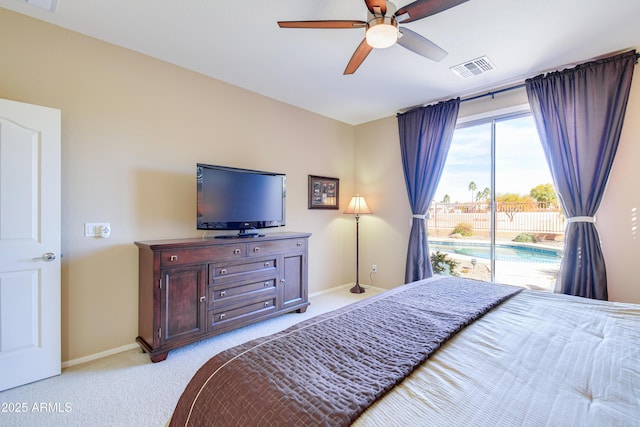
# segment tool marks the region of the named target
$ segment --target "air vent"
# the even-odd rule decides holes
[[[488,57],[484,56],[468,62],[457,65],[450,68],[453,72],[463,78],[466,78],[482,74],[491,70],[495,69],[495,67]]]
[[[40,8],[51,12],[54,12],[57,4],[57,0],[22,0],[29,4]]]

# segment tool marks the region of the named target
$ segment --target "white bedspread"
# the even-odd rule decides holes
[[[640,305],[601,302],[563,295],[532,291],[523,291],[466,328],[439,350],[429,361],[360,417],[354,426],[536,426],[640,426]]]

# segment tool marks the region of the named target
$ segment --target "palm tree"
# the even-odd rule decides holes
[[[442,202],[446,204],[446,203],[450,203],[450,196],[447,194],[445,194],[443,198]]]
[[[469,191],[471,191],[471,200],[473,203],[474,199],[474,193],[477,188],[477,186],[475,182],[473,181],[471,181],[468,186]]]
[[[488,199],[491,193],[490,194],[490,189],[487,187],[485,187],[482,191],[477,193],[476,197],[476,201],[480,201]]]

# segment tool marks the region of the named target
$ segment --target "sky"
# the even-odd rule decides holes
[[[528,195],[531,189],[541,184],[553,183],[531,115],[518,118],[496,122],[496,194],[513,193]],[[472,196],[468,186],[471,181],[475,182],[477,187],[476,193],[491,185],[491,123],[486,123],[474,126],[456,129],[434,201],[442,201],[445,194],[449,194],[451,202],[470,202]]]

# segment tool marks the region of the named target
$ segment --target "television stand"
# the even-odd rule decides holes
[[[139,255],[138,336],[136,340],[154,363],[166,359],[169,351],[206,338],[263,320],[294,311],[305,312],[308,305],[308,245],[309,233],[269,233],[262,239],[224,240],[195,238],[136,242]]]

